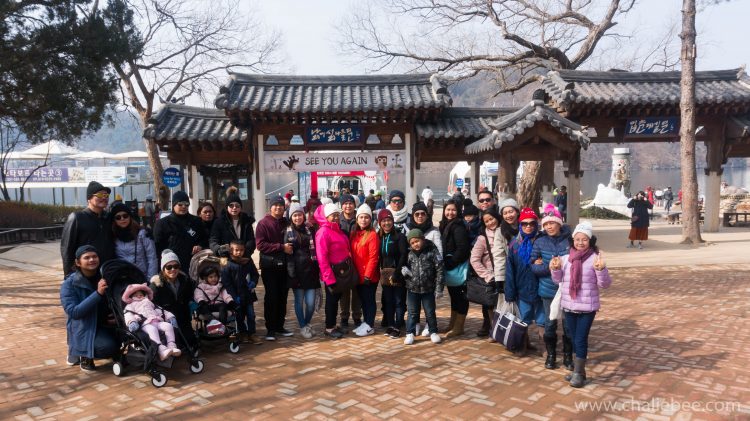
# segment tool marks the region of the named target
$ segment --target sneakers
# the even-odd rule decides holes
[[[626,248],[635,248],[635,245],[631,243],[627,245]]]
[[[181,351],[176,345],[174,342],[167,344],[167,347],[171,350],[171,355],[175,357],[179,357],[180,356],[182,352]]]
[[[283,328],[277,332],[280,335],[284,337],[289,337],[293,336],[293,332],[288,330],[284,328]]]
[[[440,337],[437,333],[432,333],[430,336],[430,341],[431,339],[432,343],[437,344],[442,342],[442,340]]]
[[[267,341],[275,341],[277,340],[276,336],[274,332],[268,331],[264,338]]]
[[[399,329],[392,328],[392,329],[389,335],[388,335],[390,338],[397,339],[399,338],[401,333]]]
[[[80,357],[80,367],[82,371],[87,372],[92,372],[96,370],[95,364],[93,359],[92,358]]]
[[[415,339],[415,335],[411,333],[410,333],[408,334],[407,334],[404,340],[404,345],[411,345],[413,344]]]
[[[430,335],[429,328],[428,324],[425,324],[424,328],[422,331],[421,336],[424,337],[429,337]],[[418,333],[418,330],[417,331]]]
[[[312,331],[309,325],[306,325],[301,328],[300,329],[300,333],[303,338],[307,339],[311,339],[313,335],[312,336]]]
[[[172,356],[172,350],[169,348],[163,345],[159,345],[158,354],[160,361],[163,361],[170,357],[171,354]]]
[[[644,248],[642,244],[640,242],[638,245],[638,249],[642,249]]]
[[[385,332],[384,331],[384,336],[390,336],[391,334],[394,329],[395,328],[389,327],[388,326]]]
[[[420,325],[420,323],[416,323],[415,326],[415,331],[418,335],[419,332],[421,332]]]
[[[335,328],[331,330],[324,330],[324,335],[332,338],[333,339],[339,339],[343,337],[345,335],[337,328]]]
[[[362,337],[363,336],[368,336],[374,334],[374,330],[368,323],[364,322],[362,322],[357,329],[354,330],[354,333],[358,336]]]
[[[66,363],[68,366],[72,366],[79,365],[80,363],[80,357],[76,356],[72,356],[68,355],[66,359]]]

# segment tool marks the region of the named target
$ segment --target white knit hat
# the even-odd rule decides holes
[[[291,203],[288,210],[289,211],[288,213],[290,217],[296,212],[301,212],[304,216],[305,210],[304,212],[304,207],[299,203],[293,203],[295,202]]]
[[[321,204],[324,205],[328,204],[333,203],[332,199],[331,199],[327,197],[324,197],[320,199]]]
[[[338,205],[337,205],[333,203],[329,203],[324,205],[324,215],[326,218],[331,215],[335,213],[341,213],[341,210]]]
[[[366,214],[372,217],[372,211],[370,207],[366,204],[362,204],[357,210],[356,214],[357,218],[359,215]]]
[[[163,270],[165,266],[169,263],[174,261],[180,263],[179,258],[176,253],[169,249],[165,249],[162,253],[161,258],[161,269]]]
[[[572,235],[575,236],[576,233],[583,233],[590,239],[593,235],[593,228],[592,224],[588,221],[583,221],[577,225]]]

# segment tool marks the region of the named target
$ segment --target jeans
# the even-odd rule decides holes
[[[356,285],[356,293],[359,297],[362,308],[363,317],[363,321],[373,328],[375,323],[376,303],[376,297],[377,283],[373,284],[367,285]]]
[[[409,291],[407,293],[408,316],[407,325],[407,333],[416,334],[416,329],[417,319],[423,306],[426,318],[430,333],[437,333],[436,305],[434,292],[424,293],[417,293]]]
[[[406,299],[407,292],[405,287],[401,286],[382,286],[382,303],[384,310],[384,316],[383,316],[386,326],[394,328],[400,329],[405,325]],[[419,322],[418,318],[415,323]]]
[[[316,289],[300,289],[293,289],[294,299],[294,308],[296,317],[300,327],[301,328],[311,323],[315,308]]]
[[[93,358],[111,358],[116,354],[119,348],[119,344],[115,336],[114,329],[99,326],[96,330],[94,341],[94,353]]]
[[[350,307],[351,309],[351,315],[354,320],[362,320],[362,307],[358,293],[356,289],[352,289],[341,294],[341,298],[339,303],[341,311],[341,321],[348,321],[350,314]]]
[[[595,316],[596,312],[578,313],[564,311],[565,323],[568,329],[568,332],[571,337],[573,345],[573,349],[577,358],[586,359],[587,357],[588,343],[588,338]]]
[[[451,304],[451,310],[457,312],[462,315],[467,315],[469,307],[469,302],[466,294],[467,288],[465,283],[464,285],[452,287],[450,286],[447,287],[449,293]]]
[[[517,302],[520,314],[523,322],[530,325],[534,321],[538,326],[542,327],[546,326],[547,319],[541,299],[537,297],[536,301],[530,302],[520,299]]]
[[[338,313],[338,307],[342,294],[338,293],[333,295],[329,290],[329,288],[325,288],[325,293],[326,297],[325,302],[325,325],[326,329],[332,329],[336,327],[336,320]]]
[[[672,200],[666,200],[665,209],[668,213],[670,212],[672,204]]]
[[[286,268],[280,269],[271,269],[267,268],[262,270],[261,276],[265,288],[264,303],[264,315],[266,328],[269,333],[276,332],[281,332],[284,328],[284,322],[286,314],[286,308],[289,289],[286,282]]]

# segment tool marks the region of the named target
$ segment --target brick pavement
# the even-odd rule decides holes
[[[424,338],[411,347],[379,334],[365,338],[349,337],[335,342],[320,337],[305,342],[299,335],[259,346],[245,345],[238,355],[230,354],[223,345],[205,352],[206,370],[199,375],[188,374],[185,363],[174,365],[166,388],[153,389],[147,376],[135,372],[121,379],[112,375],[108,361],[98,361],[99,371],[89,374],[65,365],[64,315],[59,305],[59,277],[48,271],[33,273],[0,266],[0,419],[92,419],[232,417],[238,419],[492,419],[576,420],[583,419],[677,419],[681,420],[750,419],[750,373],[745,350],[750,342],[750,330],[747,326],[750,307],[750,264],[613,269],[614,286],[603,293],[602,306],[592,329],[588,372],[593,381],[583,389],[571,389],[563,379],[564,369],[546,370],[540,355],[517,359],[497,345],[475,338],[473,333],[482,321],[478,307],[472,306],[465,337],[434,345]],[[667,403],[734,402],[734,410],[701,412],[662,407],[649,411],[660,400]],[[578,410],[575,406],[585,403],[619,403],[624,410]],[[440,326],[446,325],[449,311],[447,298],[439,302]],[[322,313],[313,319],[316,330],[322,330]],[[293,327],[291,307],[287,327]]]

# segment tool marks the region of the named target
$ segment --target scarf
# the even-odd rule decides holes
[[[416,223],[413,218],[411,219],[407,225],[408,229],[412,229],[416,228],[419,229],[425,234],[434,227],[432,220],[429,216],[428,216],[423,223],[419,224]]]
[[[536,228],[532,233],[528,234],[522,231],[513,239],[509,247],[517,254],[519,258],[524,264],[529,265],[530,263],[530,257],[532,250],[533,246],[533,242],[539,232]]]
[[[134,240],[134,238],[131,230],[129,226],[125,228],[123,228],[117,227],[115,231],[115,235],[119,240],[123,242],[128,243]]]
[[[571,264],[571,269],[569,293],[572,299],[576,299],[577,295],[582,283],[582,276],[583,274],[582,263],[594,253],[593,249],[589,247],[588,249],[581,251],[577,250],[572,246],[569,253],[568,260]]]
[[[390,210],[393,215],[394,223],[395,224],[403,224],[408,216],[408,212],[405,206],[400,210],[398,211],[393,210],[389,204],[386,208],[386,209]]]

